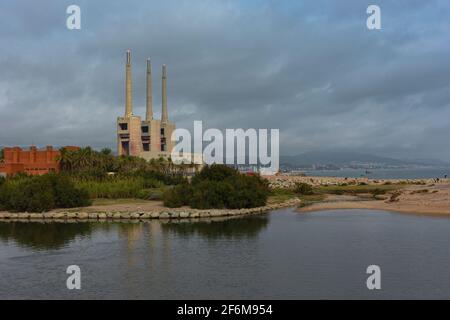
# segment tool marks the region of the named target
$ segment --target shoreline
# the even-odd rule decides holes
[[[324,200],[308,204],[306,206],[298,208],[296,212],[303,213],[309,213],[328,210],[353,209],[382,210],[408,214],[443,216],[450,217],[450,184],[442,184],[444,185],[422,186],[409,186],[397,191],[398,195],[393,202],[387,197],[378,200],[374,199],[370,199],[358,196],[350,196],[328,195]]]
[[[391,212],[414,215],[433,216],[450,217],[450,210],[446,211],[440,209],[436,210],[434,209],[416,208],[418,207],[413,208],[401,207],[383,206],[382,204],[374,203],[379,201],[373,201],[374,205],[365,203],[370,201],[360,200],[362,201],[357,201],[347,202],[345,201],[333,203],[316,203],[305,206],[297,209],[296,212],[304,214],[313,213],[322,211],[345,210],[351,210],[355,209],[366,210],[374,210]]]
[[[245,209],[207,209],[203,210],[188,208],[176,208],[172,209],[164,207],[160,209],[152,211],[139,210],[115,211],[111,210],[109,211],[87,212],[88,208],[81,209],[78,211],[54,211],[43,213],[22,213],[0,212],[0,222],[15,221],[31,222],[40,220],[53,221],[102,221],[125,220],[146,220],[157,219],[166,220],[197,219],[223,217],[234,217],[258,214],[264,213],[270,211],[288,207],[295,207],[300,204],[300,199],[296,198],[292,198],[283,202],[270,204],[265,206]]]

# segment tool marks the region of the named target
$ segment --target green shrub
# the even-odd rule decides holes
[[[55,206],[58,208],[65,208],[80,207],[89,206],[91,203],[90,199],[89,194],[86,190],[76,188],[69,178],[62,176],[53,176],[53,185],[55,196]]]
[[[113,177],[101,181],[91,180],[75,180],[76,186],[85,191],[89,194],[90,198],[107,198],[111,199],[124,198],[138,198],[141,190],[145,189],[145,182],[143,178],[127,178]]]
[[[163,190],[160,188],[156,189],[143,189],[140,191],[139,192],[137,197],[140,199],[147,200],[163,200]]]
[[[190,206],[194,208],[201,209],[208,209],[215,208],[220,209],[228,207],[228,202],[233,196],[233,189],[232,185],[227,182],[223,181],[215,181],[206,180],[197,182],[193,190],[192,197],[189,202]]]
[[[206,166],[192,178],[191,184],[187,183],[183,183],[168,190],[164,193],[164,205],[171,207],[179,207],[185,205],[189,205],[193,208],[203,209],[218,208],[227,208],[231,209],[256,207],[265,205],[269,194],[269,190],[267,182],[258,175],[250,176],[242,175],[235,169],[222,165]]]
[[[374,196],[378,195],[382,195],[386,194],[387,190],[382,189],[378,188],[377,188],[373,190],[372,193]]]
[[[180,184],[173,187],[169,189],[164,192],[163,197],[163,201],[165,206],[173,208],[178,207],[190,204],[193,193],[193,189],[190,184],[184,183],[186,184]]]
[[[74,187],[73,183],[67,178],[63,176],[52,174],[29,177],[18,177],[6,180],[0,187],[0,207],[9,211],[24,212],[39,212],[48,211],[55,208],[61,208],[78,207],[90,205],[90,201],[87,193]]]
[[[303,195],[311,195],[314,193],[313,190],[312,186],[306,183],[296,183],[294,188],[294,192]]]

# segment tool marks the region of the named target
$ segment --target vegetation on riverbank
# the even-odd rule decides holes
[[[170,189],[166,190],[163,197],[164,205],[172,208],[184,206],[188,206],[199,209],[224,209],[251,208],[263,206],[266,204],[269,193],[269,189],[267,181],[258,175],[248,176],[240,173],[235,169],[222,165],[214,164],[210,166],[206,166],[192,178],[191,182],[182,183]]]
[[[0,210],[38,212],[47,211],[56,208],[80,207],[90,205],[93,199],[105,198],[112,199],[125,198],[150,200],[161,199],[165,188],[170,185],[175,185],[188,181],[184,176],[187,166],[175,166],[170,160],[156,159],[149,161],[136,157],[114,156],[108,148],[98,152],[88,147],[77,150],[68,150],[62,147],[58,161],[62,172],[40,176],[28,176],[24,174],[19,174],[5,179],[0,176]]]
[[[200,209],[233,209],[261,207],[266,204],[269,193],[269,189],[267,181],[258,175],[248,176],[240,173],[235,169],[222,165],[205,166],[202,170],[194,175],[190,182],[186,177],[186,171],[189,166],[173,164],[170,160],[156,159],[149,161],[136,157],[125,156],[115,157],[108,148],[98,152],[88,147],[77,150],[61,149],[59,159],[61,173],[33,177],[22,174],[0,180],[0,210],[36,212],[42,212],[57,208],[66,208],[88,206],[96,199],[125,199],[164,200],[165,205],[172,208],[184,206]]]
[[[365,195],[374,199],[380,196],[388,194],[396,194],[397,191],[408,186],[405,183],[397,184],[369,185],[371,184],[352,184],[330,185],[313,186],[306,183],[297,183],[293,188],[276,188],[271,190],[269,199],[269,203],[276,203],[285,201],[296,197],[301,200],[300,206],[303,207],[316,203],[320,203],[326,199],[328,195],[338,195],[361,196]]]
[[[87,206],[91,204],[88,192],[78,187],[76,187],[68,177],[54,174],[46,174],[48,175],[28,177],[30,176],[20,175],[11,179],[7,179],[0,185],[0,208],[6,210],[14,212],[41,212],[50,210],[56,208],[66,208]]]

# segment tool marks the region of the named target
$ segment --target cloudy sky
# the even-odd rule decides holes
[[[115,118],[124,113],[124,66],[126,49],[132,49],[134,92],[134,114],[145,115],[145,59],[150,56],[153,66],[155,116],[160,116],[160,65],[168,64],[169,116],[180,127],[191,128],[194,120],[203,120],[206,127],[225,128],[280,128],[281,154],[296,154],[312,150],[348,149],[401,158],[434,158],[450,161],[450,2],[446,0],[379,0],[237,1],[193,0],[161,1],[3,0],[0,4],[0,145],[86,145],[115,148]],[[66,7],[75,3],[81,7],[81,30],[67,30],[66,25]],[[368,4],[378,4],[381,8],[382,29],[369,31],[366,26]]]

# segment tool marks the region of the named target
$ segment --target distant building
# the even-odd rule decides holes
[[[147,60],[146,91],[147,91],[146,102],[146,119],[141,121],[141,117],[133,114],[132,91],[131,58],[131,53],[129,49],[126,54],[126,88],[125,93],[126,97],[125,108],[125,116],[117,118],[117,147],[118,155],[144,156],[146,159],[162,155],[170,155],[173,145],[171,138],[172,133],[175,129],[175,124],[169,121],[168,117],[167,102],[167,72],[165,64],[162,67],[162,115],[161,120],[153,119],[153,113],[152,90],[152,73],[150,59]]]
[[[180,153],[174,156],[172,154],[174,144],[171,140],[171,136],[175,129],[175,124],[169,121],[167,102],[167,70],[166,65],[162,65],[162,111],[161,120],[154,119],[153,114],[152,71],[150,59],[147,59],[146,86],[146,116],[144,121],[140,116],[133,115],[131,53],[129,49],[126,54],[125,116],[117,118],[117,151],[119,156],[125,155],[136,156],[149,160],[162,158],[165,159],[171,158],[175,164],[182,164],[197,163],[190,168],[192,172],[201,169],[204,163],[202,154],[186,153]]]
[[[55,150],[51,145],[42,150],[38,150],[35,146],[31,146],[29,150],[27,151],[19,147],[3,148],[4,158],[0,163],[0,174],[7,175],[13,175],[22,172],[32,175],[39,175],[54,172],[59,172],[59,164],[57,159],[60,154],[59,150]],[[66,149],[75,150],[80,149],[77,147],[70,146]]]

